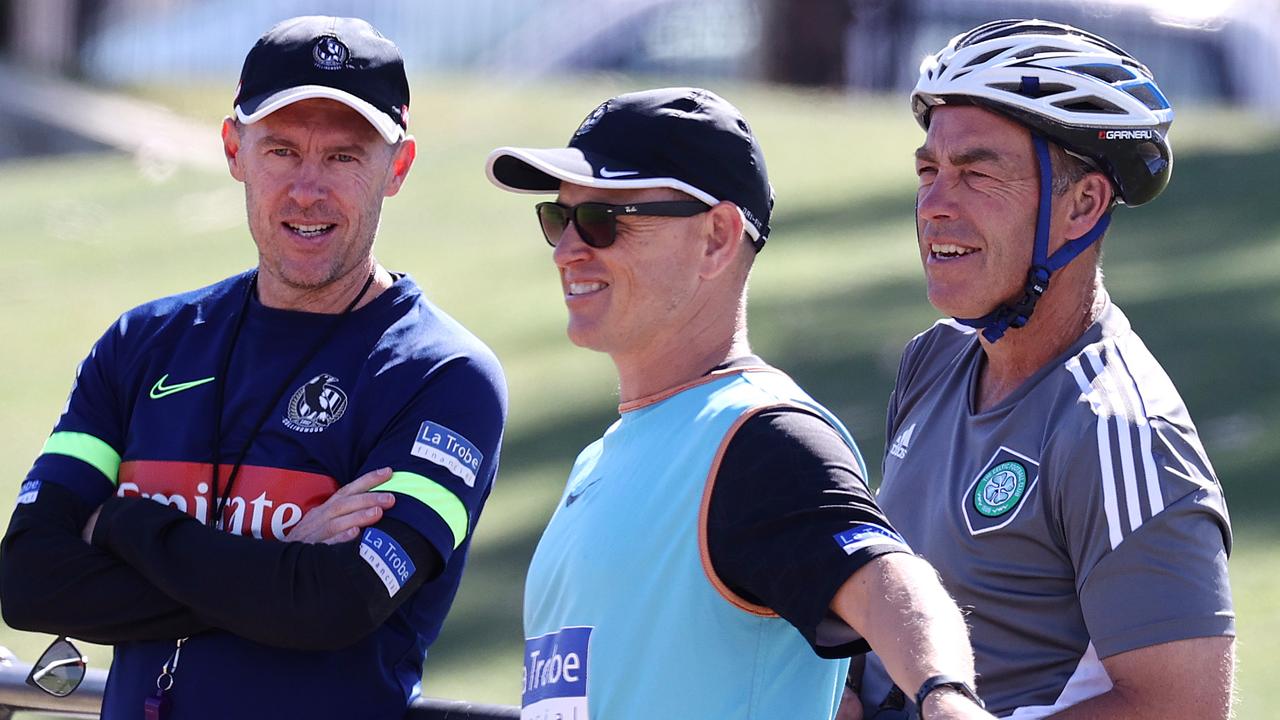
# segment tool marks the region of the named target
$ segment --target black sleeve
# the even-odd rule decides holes
[[[867,643],[829,609],[837,590],[853,573],[875,557],[893,552],[910,552],[878,507],[852,451],[833,427],[821,418],[800,409],[766,409],[745,422],[729,442],[716,475],[707,517],[707,543],[713,569],[728,588],[749,602],[768,607],[794,625],[821,657],[846,657],[868,651]]]
[[[212,530],[175,508],[141,498],[115,498],[104,504],[93,534],[94,545],[106,548],[130,564],[159,589],[192,610],[200,619],[245,638],[271,646],[310,650],[326,650],[349,646],[379,627],[403,601],[444,568],[439,554],[424,537],[402,522],[387,517],[364,531],[358,540],[332,545],[265,541]]]
[[[18,629],[67,635],[103,644],[131,641],[170,639],[191,635],[208,629],[208,624],[198,619],[186,607],[161,592],[134,569],[110,553],[83,542],[80,533],[92,509],[70,490],[46,481],[33,501],[18,503],[0,549],[0,604],[6,624]]]

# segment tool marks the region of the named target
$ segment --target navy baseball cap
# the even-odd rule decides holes
[[[409,89],[401,55],[397,46],[362,19],[319,16],[304,16],[283,21],[272,28],[258,40],[245,59],[234,104],[237,117],[242,123],[250,124],[287,105],[304,99],[323,98],[338,101],[356,110],[370,122],[389,144],[405,137],[408,121]]]
[[[669,188],[686,193],[709,205],[731,200],[742,211],[746,231],[758,250],[768,236],[773,197],[762,151],[740,110],[706,89],[682,87],[649,90],[621,95],[605,101],[587,116],[564,148],[498,148],[489,155],[486,168],[489,179],[504,190],[526,193],[556,193],[562,181],[594,188],[618,189]]]

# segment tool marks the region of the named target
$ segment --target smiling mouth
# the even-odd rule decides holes
[[[931,256],[940,259],[952,259],[978,252],[977,248],[972,248],[946,243],[931,243],[929,247]]]
[[[316,238],[332,231],[336,226],[336,224],[309,224],[305,225],[285,222],[281,224],[292,233],[305,238]]]
[[[568,284],[567,292],[567,296],[571,297],[575,297],[592,294],[600,291],[608,287],[608,283],[598,282],[574,282]]]

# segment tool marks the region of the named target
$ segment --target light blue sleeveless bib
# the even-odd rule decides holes
[[[757,411],[773,407],[795,407],[812,412],[830,423],[852,448],[865,475],[865,465],[851,436],[839,421],[778,370],[753,368],[721,371],[665,397],[624,407],[621,418],[578,456],[559,505],[539,543],[528,572],[524,608],[526,642],[522,719],[609,720],[831,719],[838,705],[848,660],[821,660],[790,623],[717,587],[709,577],[700,515],[709,495],[708,479],[713,477],[732,431]]]

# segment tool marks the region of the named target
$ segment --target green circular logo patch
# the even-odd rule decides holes
[[[1008,461],[994,466],[981,477],[976,485],[973,498],[974,505],[978,512],[987,517],[998,517],[1008,512],[1018,505],[1026,489],[1027,475],[1025,467],[1018,462]]]

